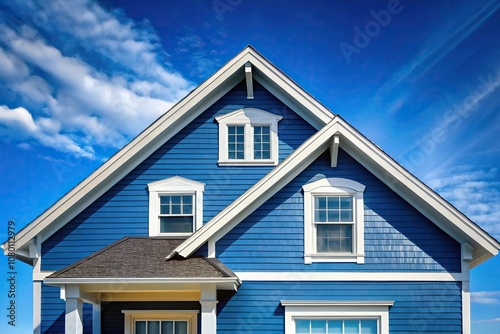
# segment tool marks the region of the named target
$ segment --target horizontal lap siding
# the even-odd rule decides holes
[[[241,333],[249,334],[253,333],[280,334],[284,333],[284,308],[280,305],[280,300],[390,300],[395,302],[389,312],[389,325],[391,334],[406,333],[438,333],[456,334],[461,333],[461,288],[460,283],[445,282],[382,282],[378,283],[370,282],[255,282],[245,281],[234,296],[229,296],[230,300],[221,300],[218,305],[218,334]]]
[[[273,166],[218,167],[218,125],[213,118],[245,107],[256,107],[284,117],[278,124],[280,160],[285,158],[316,131],[296,114],[285,106],[259,84],[255,83],[255,98],[251,100],[246,99],[246,85],[243,81],[170,140],[80,214],[42,244],[42,270],[59,270],[125,236],[148,236],[148,198],[147,183],[177,175],[205,183],[204,204],[204,223],[209,220],[223,209],[270,171]]]
[[[340,148],[337,168],[329,167],[329,155],[325,154],[221,239],[216,244],[217,257],[234,271],[415,271],[460,272],[460,245],[401,198]],[[367,186],[364,193],[365,245],[365,264],[361,265],[350,263],[315,263],[305,266],[303,256],[303,185],[323,177],[340,177],[357,181]]]

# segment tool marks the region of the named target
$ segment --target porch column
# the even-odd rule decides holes
[[[216,308],[217,301],[216,296],[217,292],[215,284],[201,284],[201,297],[200,301],[201,307],[201,334],[216,334],[217,323]]]
[[[65,326],[65,334],[83,334],[83,301],[78,298],[66,298],[66,303]]]
[[[80,295],[80,290],[79,286],[71,285],[67,285],[61,289],[61,294],[64,295],[66,301],[65,320],[65,334],[83,334],[83,302]]]

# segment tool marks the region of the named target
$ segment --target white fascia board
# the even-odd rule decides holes
[[[244,78],[244,73],[238,70],[243,67],[246,62],[243,58],[247,50],[243,50],[240,54],[231,60],[212,76],[195,89],[147,128],[128,144],[114,155],[89,176],[81,182],[17,234],[16,245],[19,250],[26,246],[32,238],[51,225],[50,229],[44,235],[45,240],[98,198],[183,128],[198,116],[208,107],[218,100]]]
[[[336,121],[332,121],[321,130],[311,137],[298,148],[288,157],[263,178],[196,232],[173,251],[172,254],[178,254],[185,258],[189,256],[211,238],[216,241],[271,197],[301,172],[322,154],[327,148],[330,142],[330,138],[336,133],[338,128]]]
[[[159,277],[157,278],[47,278],[42,282],[47,285],[53,285],[57,286],[65,284],[73,284],[77,285],[82,284],[133,284],[153,284],[157,283],[164,284],[176,284],[183,283],[187,284],[194,283],[200,284],[211,283],[217,284],[218,283],[240,283],[239,279],[235,277],[207,278],[163,278]]]
[[[392,306],[394,303],[394,301],[377,301],[365,300],[367,301],[357,300],[325,300],[281,300],[280,302],[282,306],[343,306]]]
[[[357,282],[432,282],[436,281],[445,282],[460,282],[469,281],[469,273],[425,272],[365,272],[361,271],[359,272],[237,272],[235,273],[243,283],[246,281],[266,281],[283,282],[288,281],[292,282],[297,281],[306,282],[319,281],[344,282],[342,281]]]
[[[207,108],[219,99],[238,83],[245,78],[244,68],[246,63],[250,61],[253,70],[257,70],[266,77],[260,80],[265,82],[267,87],[279,87],[283,91],[276,96],[286,99],[285,103],[295,106],[300,106],[300,111],[309,115],[302,115],[305,119],[315,123],[310,123],[318,128],[332,120],[334,115],[250,46],[248,46],[226,64],[213,75],[191,92],[102,165],[28,225],[17,233],[16,240],[17,251],[21,253],[33,237],[44,231],[44,241],[97,199],[172,137],[193,120]],[[297,102],[288,100],[292,97],[297,98]],[[266,82],[274,80],[271,85]],[[7,242],[1,246],[5,249]]]
[[[500,243],[483,230],[422,182],[410,173],[375,145],[340,118],[339,123],[339,131],[341,138],[340,144],[343,149],[388,186],[444,231],[461,243],[466,241],[472,245],[477,255],[483,253],[475,248],[480,247],[489,253],[490,257],[496,255],[500,247]]]

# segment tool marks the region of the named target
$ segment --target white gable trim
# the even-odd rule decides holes
[[[317,128],[321,128],[333,118],[333,114],[249,45],[213,75],[200,85],[163,115],[128,144],[109,159],[95,171],[66,194],[16,235],[16,243],[18,254],[22,254],[24,250],[32,239],[43,231],[44,241],[96,200],[149,156],[199,115],[207,108],[223,96],[238,83],[245,78],[245,66],[248,62],[252,64],[252,77],[273,93],[285,104]],[[5,242],[2,246],[4,254],[8,246]]]
[[[302,171],[330,146],[332,135],[339,135],[341,147],[355,159],[393,190],[444,231],[461,243],[466,242],[473,248],[473,259],[471,263],[471,268],[497,254],[500,247],[500,243],[492,237],[405,169],[341,118],[338,116],[305,142],[287,158],[262,179],[225,209],[217,215],[197,232],[176,248],[174,252],[186,258],[190,255],[210,238],[219,239],[289,182]]]

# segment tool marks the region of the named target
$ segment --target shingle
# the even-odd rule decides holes
[[[219,261],[202,257],[191,257],[187,259],[173,259],[166,261],[165,256],[173,251],[184,240],[147,237],[126,237],[107,247],[67,267],[52,274],[47,278],[209,278],[236,277],[236,275]]]

